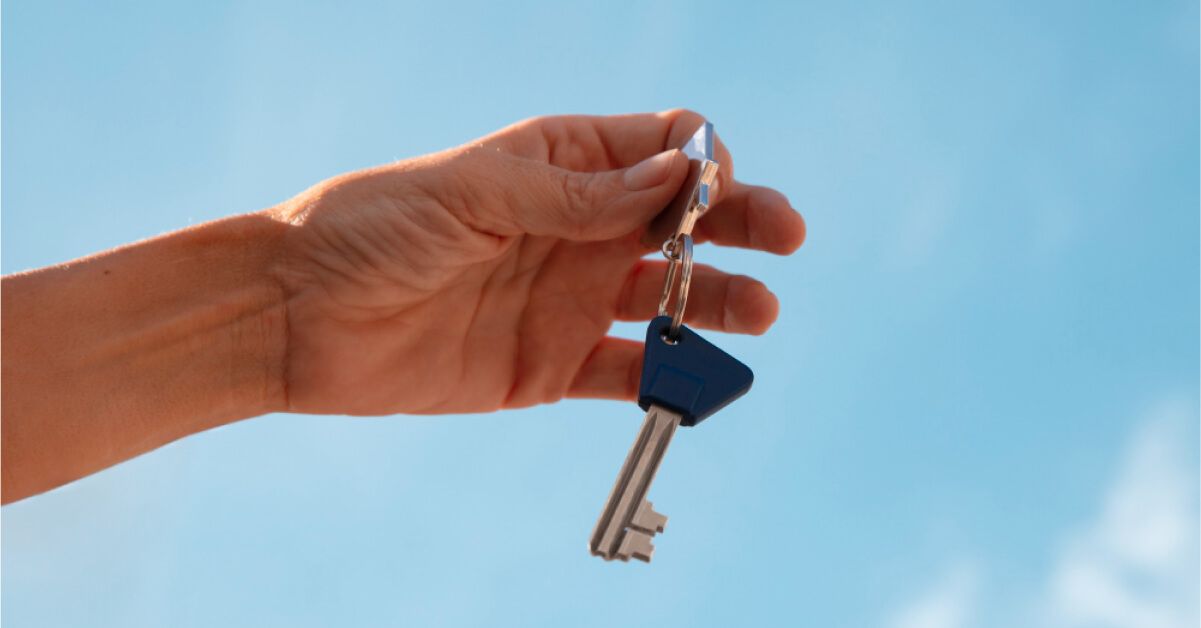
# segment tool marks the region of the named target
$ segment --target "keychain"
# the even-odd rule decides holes
[[[668,209],[651,223],[648,239],[670,234],[660,247],[669,262],[657,315],[648,325],[637,403],[648,413],[623,465],[590,539],[590,552],[605,559],[650,561],[653,553],[652,537],[664,530],[667,518],[656,512],[646,497],[657,470],[678,425],[693,426],[749,391],[754,376],[750,369],[682,324],[693,270],[693,228],[708,209],[719,165],[714,159],[714,126],[706,121],[682,148],[690,160],[690,177]],[[673,293],[675,309],[669,313]]]

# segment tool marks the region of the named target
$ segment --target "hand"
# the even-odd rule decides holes
[[[639,242],[648,222],[668,203],[687,177],[687,159],[678,149],[704,120],[696,113],[678,110],[658,114],[547,117],[528,120],[452,150],[329,179],[269,212],[293,225],[284,239],[282,273],[286,298],[287,344],[283,373],[290,412],[358,414],[477,412],[552,402],[564,397],[633,398],[637,391],[642,344],[605,335],[614,320],[647,320],[655,316],[666,262],[641,259],[652,250]],[[695,229],[696,240],[786,254],[799,248],[806,234],[803,221],[780,192],[735,182],[730,154],[718,140],[719,177],[714,206]],[[763,333],[777,318],[778,300],[761,282],[697,264],[686,321],[699,328],[741,333]]]
[[[275,411],[360,414],[473,412],[555,401],[565,396],[633,398],[643,351],[639,343],[605,336],[613,320],[647,320],[655,314],[666,264],[644,244],[648,224],[682,187],[689,166],[678,148],[703,121],[695,113],[676,111],[652,115],[542,118],[524,122],[457,149],[331,179],[272,209],[216,220],[73,261],[3,278],[3,446],[0,501],[7,503],[57,486],[190,434]],[[804,223],[778,192],[736,183],[728,151],[716,142],[720,171],[713,207],[693,231],[698,241],[792,253],[804,239]],[[696,327],[760,334],[775,320],[779,303],[760,282],[697,265],[687,316]]]

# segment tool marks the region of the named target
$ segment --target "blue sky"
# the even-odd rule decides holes
[[[752,393],[696,429],[679,432],[651,494],[670,520],[652,565],[608,564],[587,555],[586,538],[642,417],[634,404],[576,401],[497,415],[360,419],[276,415],[208,432],[2,511],[2,620],[9,626],[684,625],[770,624],[942,628],[961,626],[1196,626],[1198,614],[1199,18],[1196,3],[528,3],[69,3],[24,1],[3,6],[3,271],[39,267],[198,222],[272,205],[333,174],[448,147],[532,114],[646,111],[685,106],[707,114],[734,154],[739,178],[783,189],[809,221],[809,241],[792,259],[699,247],[699,260],[762,278],[783,301],[781,320],[764,338],[712,337],[757,371]]]

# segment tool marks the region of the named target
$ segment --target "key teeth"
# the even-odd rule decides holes
[[[637,529],[652,535],[663,532],[667,521],[667,517],[653,510],[653,504],[649,501],[644,501],[638,508],[631,519],[630,526]]]
[[[624,561],[634,558],[648,563],[650,562],[654,551],[654,547],[651,541],[652,537],[648,534],[639,530],[631,529],[627,533],[621,543],[617,553],[617,557]]]
[[[596,556],[601,558],[607,562],[612,560],[616,557],[594,548],[590,548],[591,555]]]
[[[654,511],[651,503],[646,500],[646,495],[665,451],[682,418],[679,413],[653,405],[648,411],[637,439],[631,448],[594,530],[589,545],[591,553],[606,560],[620,560],[628,563],[631,558],[650,563],[654,550],[652,540],[655,534],[664,530],[667,517]]]

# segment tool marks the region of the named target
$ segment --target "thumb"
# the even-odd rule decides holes
[[[527,202],[512,205],[513,220],[521,230],[534,235],[547,235],[580,241],[603,240],[627,234],[646,224],[669,203],[685,180],[688,172],[687,157],[677,148],[651,156],[631,167],[601,172],[577,172],[544,164],[533,165],[542,172],[530,172],[526,182],[532,186]]]

